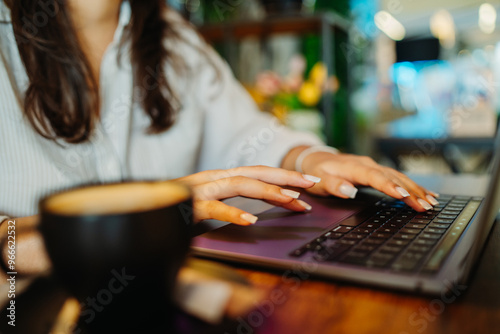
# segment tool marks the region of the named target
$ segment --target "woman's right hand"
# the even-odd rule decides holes
[[[321,180],[311,175],[304,175],[298,172],[283,169],[264,166],[252,166],[250,167],[241,167],[224,170],[209,170],[186,176],[175,180],[189,185],[193,191],[194,218],[195,222],[207,219],[216,219],[242,225],[249,225],[256,222],[257,217],[240,209],[225,204],[220,200],[238,196],[261,199],[271,204],[299,212],[311,210],[310,205],[298,199],[299,193],[295,191],[280,187],[285,186],[304,188],[310,188]]]
[[[21,233],[20,230],[31,229],[37,225],[39,216],[37,215],[18,218],[10,218],[3,221],[0,225],[0,234],[2,237],[7,236],[8,226],[15,226],[17,232],[15,236],[16,248],[16,270],[24,272],[37,273],[46,270],[50,267],[50,261],[46,253],[41,236],[35,232]],[[5,248],[2,249],[0,254],[5,257],[6,253]],[[9,221],[14,221],[16,225],[9,224]],[[0,278],[5,274],[1,273],[0,272]]]

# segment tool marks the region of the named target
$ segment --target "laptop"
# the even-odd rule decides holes
[[[413,210],[400,201],[394,200],[372,189],[365,189],[359,192],[356,200],[348,200],[331,197],[326,198],[316,197],[304,193],[300,196],[314,207],[309,213],[295,213],[254,200],[240,198],[232,199],[232,204],[256,214],[260,220],[253,226],[241,226],[214,221],[206,221],[197,225],[197,236],[193,238],[192,250],[195,256],[245,264],[279,270],[286,280],[302,280],[312,276],[324,277],[335,280],[432,295],[442,295],[452,289],[458,284],[464,285],[481,252],[500,207],[500,153],[495,149],[490,174],[481,177],[468,175],[430,176],[415,180],[442,195],[437,199],[441,202],[430,211],[419,213]],[[496,135],[495,148],[499,148],[500,134]]]

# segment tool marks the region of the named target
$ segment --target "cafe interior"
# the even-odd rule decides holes
[[[500,106],[500,30],[497,26],[500,0],[269,0],[168,0],[168,5],[183,15],[224,60],[263,113],[273,114],[280,124],[301,131],[314,133],[327,144],[343,152],[370,156],[379,163],[399,170],[413,177],[431,177],[431,184],[442,178],[466,177],[472,187],[491,172]],[[179,272],[173,306],[159,308],[150,298],[134,300],[133,313],[124,313],[138,321],[162,318],[161,333],[263,333],[267,334],[312,333],[496,333],[500,322],[500,228],[494,225],[467,280],[439,294],[426,294],[419,290],[405,291],[385,285],[367,284],[318,274],[313,263],[282,266],[222,258],[215,253],[192,252]],[[17,287],[31,293],[19,294],[18,305],[24,302],[30,313],[25,319],[18,308],[17,333],[77,333],[82,321],[98,315],[114,302],[127,303],[116,291],[129,285],[125,272],[113,272],[117,284],[99,291],[97,298],[79,302],[62,292],[52,283],[43,280],[37,283],[46,289],[34,288],[33,281],[21,282]],[[157,328],[144,324],[144,333],[155,332]],[[154,295],[149,286],[143,286],[144,295]],[[90,327],[89,333],[101,332],[98,328]],[[1,327],[7,334],[13,327]],[[127,326],[116,327],[127,333]],[[266,239],[260,229],[256,235]],[[37,323],[36,330],[27,325]],[[105,332],[112,333],[112,325]]]

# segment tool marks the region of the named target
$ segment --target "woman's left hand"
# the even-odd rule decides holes
[[[356,194],[357,190],[356,186],[370,186],[390,196],[403,201],[415,210],[420,212],[432,209],[432,206],[438,204],[436,197],[439,195],[418,185],[407,176],[391,168],[377,164],[374,160],[368,157],[348,154],[334,154],[327,152],[316,152],[307,156],[304,160],[302,166],[305,173],[320,177],[322,181],[307,191],[320,195],[327,195],[331,194],[343,198],[354,198]]]

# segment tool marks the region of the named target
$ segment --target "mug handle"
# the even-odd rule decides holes
[[[2,224],[8,224],[6,233],[0,237],[0,267],[3,272],[8,275],[8,273],[15,273],[20,276],[28,278],[37,275],[34,273],[19,273],[16,269],[16,237],[21,234],[36,231],[38,230],[36,225],[34,226],[24,226],[20,228],[15,225],[16,221],[15,219],[6,219]],[[4,253],[4,249],[7,249],[7,254]]]

